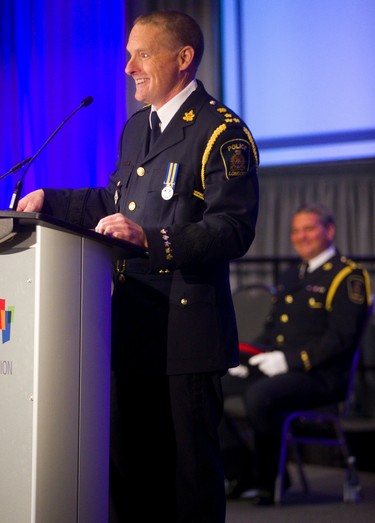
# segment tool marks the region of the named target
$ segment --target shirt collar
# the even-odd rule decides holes
[[[308,261],[308,273],[312,272],[321,266],[336,254],[336,250],[334,246],[330,246],[330,247],[321,253],[319,255]]]
[[[194,79],[180,92],[165,104],[157,111],[159,118],[161,122],[160,126],[162,132],[181,106],[190,95],[196,89],[198,85],[196,80]],[[152,105],[150,115],[155,108]]]

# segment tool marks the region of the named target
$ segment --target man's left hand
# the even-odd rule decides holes
[[[128,241],[141,247],[147,249],[148,245],[147,239],[143,228],[120,213],[109,215],[101,219],[95,227],[95,232],[113,237],[119,239]]]

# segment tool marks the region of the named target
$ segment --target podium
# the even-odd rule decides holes
[[[113,247],[124,249],[124,257],[135,257],[144,253],[138,247],[69,225],[42,214],[0,211],[0,494],[0,523],[105,523],[108,519],[110,362],[112,262]]]

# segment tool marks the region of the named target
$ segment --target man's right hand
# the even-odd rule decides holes
[[[44,201],[44,193],[43,189],[38,189],[28,194],[24,197],[18,202],[17,211],[28,212],[40,212],[42,209]]]

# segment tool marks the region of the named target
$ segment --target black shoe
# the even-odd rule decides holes
[[[260,506],[269,506],[274,504],[274,499],[273,495],[270,491],[259,489],[252,489],[254,490],[249,490],[243,498],[244,499],[249,502],[253,505]]]
[[[226,480],[226,485],[225,490],[227,499],[237,499],[241,497],[244,499],[248,500],[255,505],[272,505],[274,502],[274,498],[273,494],[274,488],[254,488],[255,482],[248,477],[246,478],[242,478],[238,480]],[[290,489],[291,485],[291,479],[287,469],[285,472],[283,484],[283,490],[286,491]],[[245,492],[246,494],[242,496]]]
[[[226,488],[225,486],[227,500],[228,499],[236,499],[240,497],[244,492],[251,488],[251,486],[248,481],[241,479],[240,480],[236,480],[226,481]]]
[[[274,488],[256,488],[247,491],[241,498],[245,499],[253,505],[262,506],[269,506],[274,504]],[[291,487],[291,479],[287,470],[284,477],[283,486],[283,490],[286,491]]]

